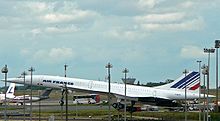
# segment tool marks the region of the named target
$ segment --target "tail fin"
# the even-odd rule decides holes
[[[14,97],[15,87],[15,83],[11,83],[9,87],[8,88],[7,92],[6,93],[7,98],[13,98]]]
[[[185,75],[183,75],[177,79],[173,82],[160,86],[155,87],[155,88],[160,89],[176,90],[181,91],[185,90],[186,87],[187,89],[187,90],[195,92],[199,91],[200,82],[199,78],[200,76],[199,72],[192,71]]]
[[[52,90],[52,88],[49,88],[45,89],[45,90],[41,95],[40,97],[44,98],[49,96]]]

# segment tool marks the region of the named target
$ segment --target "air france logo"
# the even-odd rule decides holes
[[[46,81],[46,83],[50,83],[61,84],[74,85],[74,83],[72,82],[61,81],[53,80],[43,80],[44,84]]]

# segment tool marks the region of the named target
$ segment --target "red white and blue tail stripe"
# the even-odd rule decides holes
[[[199,78],[200,74],[197,72],[192,72],[188,74],[183,78],[181,79],[170,87],[171,88],[184,89],[186,88],[190,90],[194,90],[198,89],[200,84],[199,83]]]
[[[199,72],[192,71],[185,75],[183,75],[179,78],[174,81],[174,82],[160,86],[154,88],[165,89],[180,90],[185,90],[186,87],[187,90],[196,91],[199,89],[200,83],[200,76]]]

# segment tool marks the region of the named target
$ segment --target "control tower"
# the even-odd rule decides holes
[[[134,83],[136,79],[137,78],[126,78],[126,84],[134,84]],[[122,80],[125,84],[125,79],[123,78],[122,79]]]

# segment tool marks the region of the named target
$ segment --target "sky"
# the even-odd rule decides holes
[[[121,78],[125,76],[122,72],[125,67],[129,70],[128,76],[136,78],[142,84],[149,82],[160,82],[169,79],[175,79],[182,75],[184,69],[191,71],[198,71],[198,65],[197,60],[201,60],[203,64],[207,64],[207,54],[204,54],[203,49],[214,47],[214,41],[220,38],[220,17],[219,0],[205,1],[207,0],[103,0],[52,0],[48,1],[42,0],[0,0],[0,63],[2,67],[7,63],[9,71],[8,77],[18,77],[23,71],[27,71],[31,66],[35,68],[34,74],[64,75],[64,64],[68,64],[67,73],[67,77],[73,77],[96,80],[105,80],[107,73],[105,66],[109,62],[114,66],[111,70],[111,82],[121,82]],[[210,79],[210,83],[211,87],[215,87],[215,54],[211,54]],[[4,86],[4,82],[0,82],[0,86]],[[1,78],[5,78],[2,73]]]

